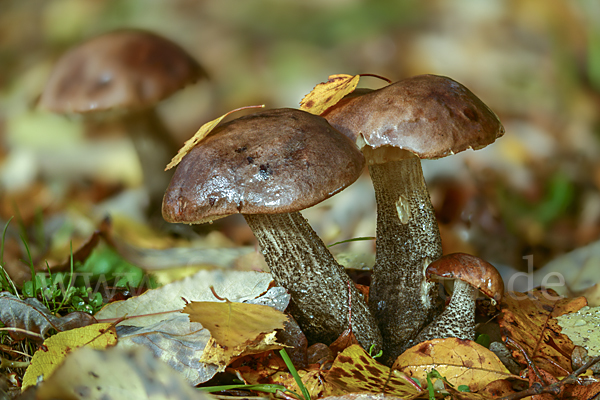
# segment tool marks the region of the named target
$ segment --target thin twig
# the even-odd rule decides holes
[[[525,359],[528,365],[533,371],[536,375],[537,377],[543,385],[549,385],[541,375],[539,371],[535,365],[521,345],[511,338],[507,336],[506,340],[506,344],[512,346],[516,348],[521,352]]]
[[[529,389],[511,394],[511,395],[503,397],[498,400],[516,400],[535,395],[544,394],[551,394],[556,396],[562,392],[564,385],[569,384],[574,384],[578,382],[578,375],[583,373],[592,366],[600,361],[600,355],[590,360],[585,364],[559,382],[553,383],[547,386],[543,386],[537,382],[534,382]]]

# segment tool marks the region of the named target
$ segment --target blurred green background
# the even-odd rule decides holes
[[[117,28],[132,27],[147,29],[166,36],[188,50],[206,69],[212,79],[190,87],[162,103],[159,111],[181,144],[204,123],[242,105],[265,104],[269,107],[297,107],[303,96],[333,73],[374,73],[396,80],[426,72],[449,76],[468,87],[493,109],[504,123],[507,134],[490,147],[423,164],[442,230],[445,252],[467,250],[495,262],[525,268],[521,256],[533,253],[537,267],[561,253],[597,240],[600,235],[600,166],[599,148],[600,72],[600,2],[593,0],[456,0],[396,1],[390,0],[237,0],[1,0],[0,5],[0,152],[1,218],[7,220],[13,213],[16,202],[25,221],[41,208],[46,216],[64,211],[66,199],[75,197],[93,202],[106,201],[119,193],[140,186],[140,169],[131,145],[123,133],[86,130],[79,119],[51,115],[36,109],[36,101],[55,61],[68,49],[86,39]],[[306,213],[326,242],[374,234],[374,205],[367,177],[356,184],[357,189],[344,192],[322,206]],[[372,243],[349,243],[350,252],[372,251]],[[380,87],[383,82],[365,77],[360,86]],[[231,234],[232,241],[247,243],[247,236]]]

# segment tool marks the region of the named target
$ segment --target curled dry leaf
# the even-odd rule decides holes
[[[505,296],[502,306],[502,312],[499,321],[503,338],[509,337],[520,345],[530,358],[538,367],[547,371],[556,376],[565,376],[572,372],[571,363],[571,356],[574,346],[570,339],[563,334],[556,318],[566,313],[575,312],[586,305],[586,300],[582,297],[571,299],[564,298],[550,289],[544,290],[537,289],[527,293],[512,292]],[[519,349],[513,349],[513,356],[517,362],[523,365],[527,364],[525,357]]]
[[[59,333],[47,339],[44,343],[44,347],[35,352],[30,365],[27,369],[23,378],[23,389],[29,386],[33,386],[37,384],[39,380],[49,377],[53,372],[64,360],[67,355],[75,349],[85,346],[95,349],[103,349],[110,346],[114,346],[117,342],[117,338],[116,331],[113,325],[108,323],[96,324]]]
[[[337,103],[346,95],[352,92],[358,84],[360,77],[359,75],[336,74],[329,76],[327,82],[320,83],[309,93],[301,100],[300,105],[301,110],[317,115],[319,115],[323,112]]]
[[[96,323],[96,320],[91,315],[81,312],[74,312],[60,318],[55,316],[38,300],[34,298],[21,299],[8,292],[0,292],[0,320],[5,326],[19,328],[45,336],[51,328],[59,332]],[[11,332],[11,336],[16,339],[23,339],[27,334],[16,332]]]
[[[426,386],[426,375],[434,368],[454,386],[467,385],[472,393],[482,389],[489,383],[499,379],[516,378],[520,377],[511,374],[493,352],[473,341],[454,338],[447,339],[435,339],[421,343],[407,350],[396,359],[392,369],[397,369],[421,381],[422,388]]]
[[[391,372],[389,367],[380,364],[371,357],[368,354],[363,348],[358,345],[354,345],[347,348],[337,356],[331,368],[325,376],[327,395],[337,395],[350,392],[359,392],[382,393],[390,395],[400,396],[404,398],[411,398],[420,393],[413,381],[403,373],[399,371]]]
[[[255,106],[249,106],[243,107],[230,111],[223,115],[218,118],[208,122],[201,126],[199,130],[194,134],[194,136],[185,142],[183,147],[179,149],[178,153],[174,156],[170,163],[166,166],[165,171],[177,166],[184,156],[204,138],[226,117],[234,112],[245,109],[256,108],[263,108],[265,105],[259,105]]]

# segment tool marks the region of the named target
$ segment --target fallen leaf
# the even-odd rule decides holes
[[[294,378],[288,371],[288,369],[281,357],[275,356],[272,351],[240,358],[235,361],[225,370],[242,377],[245,383],[250,384],[277,384],[285,386],[287,389],[297,393],[301,393],[300,389],[296,383]],[[298,373],[303,383],[308,390],[312,399],[322,398],[324,389],[323,383],[318,364],[305,369],[299,369]]]
[[[81,312],[74,312],[60,318],[53,315],[39,300],[32,298],[22,299],[8,292],[0,292],[0,320],[5,326],[19,328],[46,336],[49,330],[53,329],[59,332],[96,323],[96,320],[91,315]],[[11,336],[16,339],[22,339],[27,336],[25,333],[11,332]]]
[[[562,395],[564,399],[592,399],[596,398],[600,393],[600,382],[595,382],[588,385],[570,384],[565,385]]]
[[[85,346],[95,349],[102,349],[116,344],[117,340],[115,328],[112,324],[105,323],[103,324],[96,324],[59,333],[45,340],[43,347],[35,352],[30,365],[27,369],[23,378],[23,389],[29,386],[34,386],[40,381],[50,376],[53,372],[63,361],[68,354],[77,348]]]
[[[166,285],[156,289],[149,290],[139,296],[122,301],[108,304],[95,315],[98,320],[104,319],[113,321],[125,316],[129,317],[118,325],[123,325],[144,327],[148,325],[172,318],[174,314],[183,309],[187,301],[210,301],[215,299],[209,287],[214,286],[216,292],[234,302],[242,302],[256,298],[267,291],[272,280],[271,274],[266,273],[241,271],[203,270],[194,275]]]
[[[567,336],[575,345],[583,347],[588,352],[588,356],[594,357],[600,355],[600,307],[592,307],[584,306],[576,312],[564,314],[555,318],[562,329],[561,333]]]
[[[546,290],[536,290],[526,293],[510,292],[504,299],[502,303],[502,313],[498,321],[500,325],[503,338],[509,337],[520,345],[531,360],[535,362],[538,367],[547,371],[556,376],[564,376],[572,372],[571,365],[571,354],[574,348],[573,344],[567,336],[562,334],[558,322],[555,318],[566,313],[577,311],[587,304],[585,298],[566,299],[550,289]],[[517,362],[523,365],[527,364],[524,356],[519,349],[513,349],[513,356]]]
[[[226,117],[234,112],[239,111],[244,109],[257,108],[263,108],[265,105],[260,105],[256,106],[249,106],[238,108],[227,113],[223,115],[218,118],[208,122],[201,126],[199,130],[193,135],[193,137],[186,141],[183,146],[173,158],[170,163],[166,166],[165,171],[166,171],[178,165],[185,155],[203,139]]]
[[[214,270],[201,271],[193,276],[166,285],[157,289],[150,290],[139,296],[123,301],[109,304],[95,315],[100,320],[114,321],[127,315],[135,318],[125,319],[117,325],[119,340],[117,347],[127,347],[144,346],[150,348],[155,355],[183,374],[193,386],[211,379],[226,361],[224,357],[214,359],[215,364],[201,362],[207,344],[210,338],[210,332],[202,327],[200,323],[190,321],[188,316],[180,312],[186,304],[185,300],[202,301],[215,300],[209,286],[214,286],[216,292],[232,301],[267,305],[281,311],[287,307],[289,296],[283,287],[269,287],[272,281],[271,275],[266,273]]]
[[[420,381],[423,388],[427,386],[426,375],[434,368],[454,386],[467,385],[472,393],[482,389],[489,383],[499,379],[514,378],[520,378],[511,374],[493,352],[473,341],[454,338],[447,339],[436,339],[424,342],[410,348],[397,358],[392,368],[397,369]]]
[[[109,399],[144,399],[207,400],[213,398],[193,388],[177,373],[164,363],[154,357],[148,350],[140,348],[125,350],[114,348],[102,351],[94,350],[90,348],[82,348],[75,351],[65,359],[64,363],[56,369],[53,375],[41,384],[36,394],[37,400],[68,399],[104,400]]]
[[[360,77],[359,75],[336,74],[328,77],[328,81],[316,85],[311,92],[304,96],[300,103],[300,109],[316,115],[320,115],[324,111],[331,107],[341,100],[345,95],[352,92],[358,84]]]
[[[224,347],[219,344],[212,337],[203,351],[200,361],[206,363],[218,366],[217,372],[223,372],[230,363],[237,358],[249,355],[263,353],[272,350],[283,348],[283,345],[276,342],[276,331],[266,334],[261,334],[253,340],[231,347]]]
[[[119,341],[117,347],[123,349],[145,347],[151,350],[154,355],[176,370],[193,386],[207,381],[217,373],[217,365],[208,364],[200,361],[204,350],[210,339],[210,333],[198,323],[190,322],[186,314],[176,314],[175,318],[163,321],[143,327],[131,326],[117,326],[117,333]]]
[[[201,323],[203,327],[209,330],[212,336],[218,344],[224,347],[237,347],[255,339],[259,334],[273,331],[277,329],[282,329],[287,318],[284,313],[267,306],[252,304],[226,302],[192,302],[186,305],[182,312],[188,314],[191,321]]]
[[[385,394],[400,396],[406,398],[411,398],[420,392],[405,374],[399,371],[390,371],[390,368],[379,363],[368,355],[366,351],[358,345],[352,345],[339,354],[335,360],[330,370],[325,374],[324,378],[327,384],[326,391],[326,395],[335,395],[340,393],[357,392],[386,393]]]

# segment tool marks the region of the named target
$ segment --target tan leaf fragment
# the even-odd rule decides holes
[[[564,376],[571,372],[571,356],[574,346],[570,339],[563,334],[556,318],[566,313],[577,311],[587,304],[583,297],[573,299],[563,298],[551,289],[542,290],[537,289],[527,293],[512,292],[505,296],[502,305],[502,312],[499,321],[503,338],[508,337],[518,343],[537,366],[556,376]],[[517,362],[523,365],[527,363],[521,351],[514,348],[513,356]]]
[[[274,331],[267,334],[261,334],[253,340],[248,340],[247,342],[231,347],[224,347],[218,344],[214,338],[211,338],[204,349],[200,361],[201,362],[217,366],[217,372],[223,372],[228,365],[237,358],[249,355],[263,353],[270,350],[280,349],[284,346],[276,342],[276,332]]]
[[[380,364],[375,360],[369,356],[367,352],[359,345],[352,345],[339,354],[335,360],[331,368],[324,377],[326,384],[326,395],[338,395],[341,393],[360,392],[383,393],[398,396],[408,399],[418,395],[420,392],[405,374],[399,371],[391,372],[389,367]]]
[[[96,349],[103,349],[109,346],[114,346],[117,342],[117,338],[116,331],[113,325],[109,323],[100,323],[59,333],[45,340],[44,346],[35,352],[30,365],[27,369],[23,378],[23,390],[29,386],[35,386],[38,381],[46,378],[51,375],[56,368],[61,364],[67,355],[75,349],[84,346]]]
[[[482,389],[489,383],[499,379],[516,378],[520,377],[511,374],[493,352],[473,341],[454,338],[436,339],[424,342],[410,348],[397,358],[392,368],[397,369],[420,381],[422,387],[426,387],[426,375],[434,368],[455,387],[462,385],[468,385],[471,392],[476,392]]]
[[[243,345],[256,339],[260,334],[270,332],[276,329],[282,329],[287,318],[285,314],[271,307],[256,304],[236,303],[227,300],[223,302],[192,302],[186,305],[182,312],[189,314],[190,321],[197,322],[210,331],[212,338],[220,345],[226,348],[231,348]]]
[[[213,120],[208,122],[201,126],[199,130],[190,139],[185,142],[183,147],[179,149],[178,153],[174,156],[170,163],[166,166],[165,171],[166,171],[178,165],[185,155],[203,139],[226,117],[231,114],[237,111],[250,108],[263,108],[265,105],[261,105],[257,106],[248,106],[239,108],[232,110],[221,116]]]
[[[300,102],[300,109],[316,115],[320,114],[340,101],[345,95],[351,93],[357,87],[360,77],[359,75],[336,74],[328,77],[328,81],[316,85],[311,92],[306,95]]]

